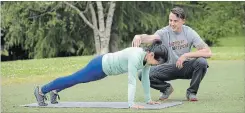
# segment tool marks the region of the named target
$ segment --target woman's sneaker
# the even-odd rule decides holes
[[[57,92],[51,91],[50,94],[50,100],[51,104],[58,104],[57,97],[60,101],[60,98]]]
[[[34,91],[34,94],[36,98],[37,102],[39,106],[46,106],[49,104],[45,103],[45,100],[47,100],[46,96],[40,92],[39,87],[40,86],[37,86]]]

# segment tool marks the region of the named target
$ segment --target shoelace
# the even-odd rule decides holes
[[[58,93],[53,92],[53,97],[59,97],[58,98],[60,101],[60,97]],[[55,98],[55,99],[56,99],[57,98]]]
[[[45,99],[41,101],[45,102],[43,101],[48,99],[47,98],[46,95],[42,94],[39,92],[39,96],[40,95]]]
[[[48,98],[44,95],[40,95],[44,98],[40,100],[42,103],[46,103],[45,102],[47,99]]]
[[[47,100],[47,98],[44,94],[43,98],[44,96],[44,100]]]
[[[59,94],[54,94],[57,95],[57,96],[60,101],[60,97]]]

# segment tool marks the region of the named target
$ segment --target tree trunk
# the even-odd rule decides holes
[[[104,19],[103,7],[101,1],[98,1],[96,2],[97,6],[98,19],[99,25],[99,31],[100,31],[102,35],[100,35],[100,44],[101,42],[100,50],[101,48],[100,54],[104,54],[109,52],[108,47],[108,43],[107,45],[106,41],[108,38],[105,34],[105,29],[106,29],[108,28],[105,28]]]
[[[96,3],[97,3],[98,17],[99,26],[99,30],[100,32],[104,32],[105,31],[104,18],[103,7],[101,1],[97,1]]]
[[[94,35],[95,47],[97,56],[99,53],[100,55],[101,48],[100,50],[101,45],[100,42],[100,38],[99,33],[95,30],[93,28]],[[97,27],[98,29],[97,20],[97,19],[95,11],[91,3],[90,2],[89,6],[92,17],[92,22],[96,29]]]
[[[96,54],[100,54],[101,49],[99,48],[101,47],[99,34],[95,31],[94,32],[94,38],[95,44]]]
[[[109,43],[107,43],[108,37],[103,36],[101,37],[100,38],[101,46],[101,50],[100,54],[104,54],[109,52]]]
[[[106,20],[106,24],[104,32],[102,33],[103,35],[104,36],[100,36],[101,40],[101,54],[108,53],[109,51],[109,44],[111,32],[111,29],[113,18],[114,13],[116,4],[115,3],[114,1],[111,1],[110,4]]]
[[[104,8],[103,8],[101,0],[96,2],[97,6],[98,14],[98,18],[96,18],[96,14],[92,4],[90,2],[89,6],[92,16],[92,24],[90,23],[83,13],[77,7],[73,5],[68,2],[65,1],[63,2],[72,8],[77,11],[87,25],[93,29],[94,35],[95,45],[97,54],[104,54],[109,52],[109,45],[111,29],[112,22],[115,9],[116,4],[115,3],[114,1],[111,1],[109,7],[109,9],[107,15],[106,22],[104,18],[105,16],[103,12],[104,12]],[[99,22],[99,29],[97,23],[97,22]]]

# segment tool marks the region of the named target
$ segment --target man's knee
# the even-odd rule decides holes
[[[201,57],[199,58],[197,58],[196,61],[195,61],[198,66],[198,67],[207,68],[208,66],[207,60],[205,58]]]

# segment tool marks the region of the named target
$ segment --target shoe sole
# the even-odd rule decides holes
[[[168,99],[170,97],[166,98],[159,98],[159,100],[164,101]],[[173,92],[174,90],[173,87],[169,95],[170,96]]]
[[[51,102],[51,104],[58,104],[58,102]]]
[[[193,99],[188,99],[188,101],[194,102],[195,101],[199,101],[195,98]]]

